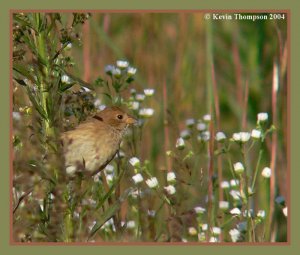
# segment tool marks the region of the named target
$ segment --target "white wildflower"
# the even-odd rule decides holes
[[[136,100],[141,102],[144,101],[145,97],[145,95],[143,94],[136,94],[135,98]]]
[[[209,114],[207,114],[203,116],[203,120],[206,122],[210,122],[211,120],[211,115]]]
[[[204,131],[203,133],[202,131],[201,137],[203,141],[208,141],[210,138],[210,132],[208,131]]]
[[[202,207],[198,206],[199,207],[195,207],[194,210],[197,214],[201,214],[205,213],[206,209]]]
[[[118,60],[116,63],[117,67],[122,68],[120,69],[124,69],[128,67],[129,66],[129,62],[124,60]]]
[[[235,229],[231,229],[229,232],[229,233],[231,237],[232,242],[237,242],[240,236],[240,231],[238,229],[234,228]]]
[[[225,140],[226,139],[226,135],[222,132],[217,132],[215,136],[216,141],[221,142]]]
[[[146,184],[150,187],[148,188],[156,188],[158,185],[158,181],[156,177],[152,177],[152,178],[146,180]]]
[[[69,84],[71,83],[71,80],[69,76],[67,75],[62,75],[61,78],[62,83]]]
[[[282,209],[284,215],[285,215],[286,218],[288,215],[288,209],[289,208],[285,207]]]
[[[261,175],[265,178],[270,178],[272,173],[271,168],[267,167],[265,167],[262,171]]]
[[[143,180],[143,176],[139,173],[133,176],[132,177],[133,180],[135,184],[141,183]]]
[[[140,102],[134,101],[130,103],[129,108],[133,110],[138,110],[139,108],[139,103]]]
[[[245,142],[249,141],[250,137],[250,133],[246,132],[240,132],[241,140],[242,143],[247,143]]]
[[[134,167],[136,167],[140,165],[140,160],[136,157],[132,157],[131,159],[130,157],[129,163]]]
[[[136,225],[135,222],[136,221],[130,220],[132,221],[128,221],[126,225],[127,229],[134,229]]]
[[[257,213],[257,217],[262,219],[265,218],[266,215],[265,210],[259,210]]]
[[[227,201],[219,201],[219,207],[220,209],[225,210],[229,208],[229,202]]]
[[[176,180],[176,174],[173,172],[168,172],[167,175],[167,182],[172,182]]]
[[[176,190],[174,186],[173,185],[169,185],[165,187],[164,188],[169,195],[172,195],[176,193]]]
[[[150,108],[143,108],[139,110],[139,115],[142,117],[151,117],[154,113],[154,109]]]
[[[235,179],[231,179],[233,180],[230,180],[230,183],[231,187],[235,187],[239,185],[239,180]]]
[[[241,134],[239,133],[234,133],[232,137],[234,141],[239,142],[241,141]]]
[[[182,132],[181,130],[180,136],[184,139],[188,139],[192,136],[191,135],[189,130],[183,130]]]
[[[198,126],[196,127],[198,131],[202,131],[206,130],[206,124],[202,122],[200,122],[196,125]]]
[[[197,232],[196,228],[192,227],[189,227],[188,230],[189,235],[194,236],[198,234],[198,230]]]
[[[232,208],[234,209],[230,210],[230,213],[233,215],[240,215],[241,213],[240,209],[238,208]]]
[[[213,236],[211,238],[210,236],[209,242],[214,242],[212,243],[218,242],[218,238]]]
[[[20,112],[13,112],[12,115],[13,119],[19,121],[21,119],[21,115]]]
[[[135,75],[137,71],[137,68],[132,67],[128,67],[127,72],[128,75],[131,76]]]
[[[262,112],[263,113],[258,113],[257,116],[257,123],[259,123],[266,122],[268,119],[268,113]]]
[[[202,231],[207,231],[208,229],[208,224],[205,223],[204,225],[203,223],[201,227]]]
[[[238,174],[239,174],[243,173],[245,169],[244,168],[243,164],[240,162],[238,162],[233,165],[234,167],[234,171]]]
[[[217,227],[213,227],[212,229],[212,233],[215,235],[220,235],[221,233],[221,228]]]
[[[256,139],[260,139],[261,137],[261,131],[256,129],[253,129],[251,133],[252,138]]]
[[[231,190],[229,193],[233,198],[235,200],[240,200],[241,196],[241,193],[239,191],[235,190]]]
[[[192,119],[187,119],[186,122],[185,121],[187,127],[191,127],[195,124],[195,120],[191,118]]]
[[[146,89],[144,89],[144,94],[148,97],[153,96],[153,95],[155,92],[155,90],[150,88]]]
[[[185,145],[184,139],[181,137],[177,139],[176,144],[177,145],[175,145],[177,149],[181,150],[184,149]]]
[[[222,187],[220,188],[226,189],[230,187],[229,182],[227,181],[222,181],[220,186]]]

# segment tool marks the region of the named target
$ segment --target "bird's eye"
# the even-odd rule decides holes
[[[123,119],[123,115],[117,115],[117,117],[119,120]]]

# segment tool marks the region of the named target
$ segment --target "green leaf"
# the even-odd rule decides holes
[[[34,83],[36,82],[34,78],[31,74],[29,70],[24,66],[26,65],[22,65],[20,64],[14,63],[13,66],[13,70],[24,76],[26,78],[30,80]]]
[[[48,119],[47,114],[44,109],[40,106],[33,95],[28,86],[25,88],[27,89],[27,93],[31,102],[36,110],[38,111],[42,118],[46,119],[46,120]]]

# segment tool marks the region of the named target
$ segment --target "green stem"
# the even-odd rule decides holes
[[[253,181],[251,187],[253,191],[254,189],[254,188],[256,181],[257,176],[260,164],[260,162],[262,158],[263,153],[263,149],[261,148],[259,152],[258,162],[257,160],[257,162],[255,171]]]

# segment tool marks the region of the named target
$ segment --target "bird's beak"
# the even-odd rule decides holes
[[[128,116],[126,120],[126,124],[134,124],[138,121],[133,117],[128,115]]]

